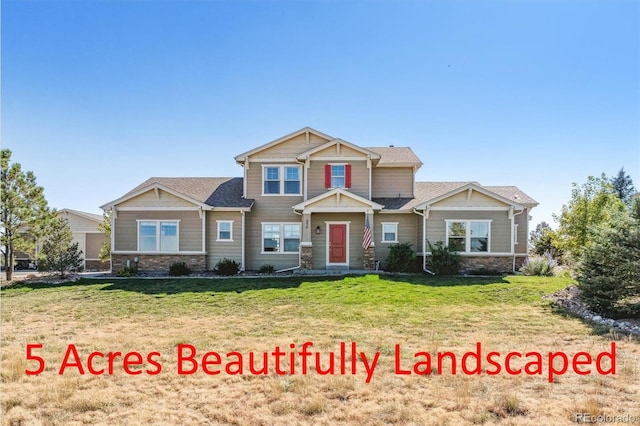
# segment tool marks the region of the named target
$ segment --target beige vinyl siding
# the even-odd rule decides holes
[[[160,190],[157,191],[151,190],[131,199],[125,201],[118,205],[118,207],[194,207],[194,204],[170,193]]]
[[[262,222],[279,223],[301,223],[301,217],[293,212],[292,206],[302,200],[301,196],[299,197],[257,197],[251,212],[246,213],[245,223],[246,229],[246,238],[245,261],[247,270],[258,270],[262,266],[266,264],[274,265],[276,270],[293,267],[299,264],[299,253],[268,253],[262,254]]]
[[[200,219],[198,211],[119,211],[115,220],[115,251],[137,251],[137,220],[180,220],[179,229],[179,251],[202,251],[202,220]]]
[[[306,134],[304,133],[285,141],[250,156],[250,160],[276,158],[294,158],[299,154],[317,147],[328,142],[328,140],[311,133],[309,135],[309,141],[307,142]]]
[[[372,197],[401,197],[412,198],[413,194],[414,176],[412,168],[374,168],[372,171]]]
[[[354,161],[347,164],[351,164],[351,187],[348,191],[365,198],[369,199],[369,171],[366,161]],[[325,166],[329,162],[315,161],[311,161],[311,165],[308,171],[308,200],[326,192],[325,183]],[[336,163],[344,163],[342,162],[336,160]]]
[[[398,243],[410,243],[412,248],[416,250],[418,240],[422,237],[418,237],[418,223],[422,218],[416,214],[411,213],[407,214],[375,214],[374,221],[375,226],[373,230],[375,246],[376,260],[380,260],[384,266],[384,264],[389,252],[389,248],[395,243],[382,243],[383,236],[382,231],[382,222],[397,222]]]
[[[206,219],[207,262],[207,270],[213,270],[215,266],[221,259],[226,258],[233,260],[241,264],[242,258],[242,216],[240,212],[208,212]],[[232,241],[217,241],[218,235],[218,220],[227,221],[233,221],[232,228]]]
[[[324,214],[312,214],[311,219],[313,259],[313,269],[326,269],[326,241],[328,229],[326,221],[335,222],[349,222],[349,269],[362,269],[363,265],[363,253],[362,242],[364,227],[364,213],[336,214],[322,213]],[[315,230],[318,225],[321,229],[321,234],[316,234]]]
[[[471,197],[469,198],[469,191],[463,191],[459,193],[433,204],[432,207],[506,207],[507,204],[476,191],[471,191]]]
[[[508,211],[490,211],[486,212],[480,211],[431,211],[427,223],[427,240],[433,244],[439,241],[444,241],[446,237],[446,225],[445,220],[491,220],[490,252],[497,253],[511,253],[511,221],[508,217]]]
[[[105,234],[101,233],[86,233],[86,250],[84,254],[84,258],[89,259],[98,259],[100,250],[102,246],[102,244],[108,240]]]
[[[87,232],[98,231],[98,222],[94,221],[88,219],[71,213],[65,212],[59,212],[59,217],[65,218],[68,222],[70,229],[74,232]]]
[[[316,152],[312,154],[312,158],[315,157],[336,157],[337,159],[342,157],[345,158],[351,158],[355,157],[360,158],[364,158],[363,153],[347,146],[343,144],[338,145],[337,143],[327,148]]]

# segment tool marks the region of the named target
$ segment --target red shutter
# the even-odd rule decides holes
[[[325,167],[325,188],[330,188],[331,186],[331,166],[328,164],[326,164]]]
[[[351,188],[351,166],[350,164],[346,164],[345,167],[345,187],[347,188]]]

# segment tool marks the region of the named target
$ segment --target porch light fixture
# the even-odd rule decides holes
[[[321,232],[321,227],[318,225],[315,230],[316,235],[317,234],[320,234]]]

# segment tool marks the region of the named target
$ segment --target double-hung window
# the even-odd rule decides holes
[[[145,252],[178,252],[178,237],[179,221],[140,220],[138,223],[138,251]]]
[[[273,166],[263,166],[263,195],[301,195],[301,166],[285,166],[275,165]]]
[[[262,228],[262,238],[263,242],[262,249],[263,253],[297,253],[299,249],[301,234],[301,228],[299,223],[263,223]]]
[[[347,189],[351,187],[351,164],[325,164],[325,186],[327,189],[332,188],[347,188]]]
[[[225,220],[217,220],[217,241],[233,241],[233,221]]]
[[[470,253],[477,252],[489,252],[490,236],[490,227],[491,221],[485,220],[446,220],[446,235],[447,245],[455,251]]]
[[[398,243],[398,231],[397,233],[398,224],[397,222],[389,223],[391,222],[382,222],[382,243]]]

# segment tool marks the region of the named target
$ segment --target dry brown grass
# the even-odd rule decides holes
[[[116,300],[90,285],[52,291],[40,289],[2,297],[2,425],[131,424],[205,424],[270,425],[308,424],[437,425],[480,424],[574,424],[574,413],[640,415],[637,398],[640,393],[640,346],[636,340],[622,335],[599,335],[581,321],[553,313],[545,302],[477,305],[452,301],[450,306],[430,304],[428,297],[418,305],[341,305],[335,314],[327,301],[297,301],[304,287],[279,293],[210,294],[206,297],[163,300],[135,293],[129,296],[140,300],[127,312],[114,312]],[[549,384],[545,377],[466,375],[401,376],[394,374],[393,349],[398,342],[403,348],[403,363],[409,364],[412,352],[447,350],[459,354],[472,349],[476,341],[493,350],[592,352],[607,350],[611,339],[617,339],[618,363],[616,376],[566,375]],[[337,349],[339,342],[357,342],[359,350],[382,353],[371,383],[365,384],[364,373],[342,376],[294,375],[240,376],[196,374],[182,377],[176,373],[177,345],[189,342],[201,351],[261,352],[310,340],[323,353]],[[60,377],[57,371],[65,349],[72,342],[85,357],[90,351],[161,352],[162,374],[129,376],[119,368],[113,375],[93,376],[68,372]],[[26,376],[23,369],[32,367],[23,357],[26,343],[43,343],[42,355],[47,361],[46,371],[38,376]]]

